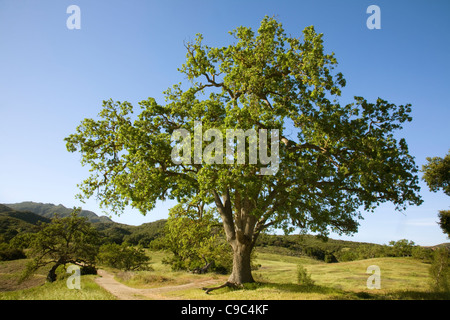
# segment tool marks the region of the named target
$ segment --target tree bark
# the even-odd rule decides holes
[[[221,199],[218,193],[214,189],[215,202],[218,210],[221,216],[227,240],[233,248],[233,265],[232,272],[227,283],[234,285],[241,285],[245,283],[254,282],[251,272],[251,253],[258,233],[254,232],[257,221],[256,217],[250,213],[254,207],[249,199],[242,199],[239,193],[235,190],[234,213],[229,190],[224,191]]]
[[[51,283],[55,281],[57,277],[56,274],[56,270],[61,264],[60,262],[56,262],[49,271],[47,275],[46,281]]]
[[[233,265],[232,272],[227,282],[237,285],[241,285],[245,283],[250,283],[255,281],[252,276],[251,267],[251,254],[253,246],[250,244],[246,244],[240,243],[236,241],[232,246],[233,248]]]
[[[250,283],[254,282],[251,271],[251,254],[253,246],[253,243],[249,244],[245,244],[235,241],[231,244],[233,249],[233,265],[232,272],[228,279],[226,283],[216,287],[202,288],[207,295],[211,291],[226,287],[230,287],[237,288],[241,287],[245,283]]]

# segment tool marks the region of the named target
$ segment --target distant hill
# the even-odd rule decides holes
[[[330,239],[325,242],[313,235],[271,235],[262,233],[259,237],[256,245],[265,251],[282,252],[288,255],[307,255],[324,261],[333,262],[337,260],[350,259],[363,256],[374,257],[389,254],[389,248],[385,245]],[[12,204],[0,204],[0,241],[4,240],[8,241],[20,232],[33,232],[39,222],[48,222],[57,214],[61,217],[69,216],[73,209],[67,208],[61,204],[57,205],[47,203],[23,202]],[[114,242],[119,244],[125,241],[131,244],[148,246],[154,240],[162,236],[166,222],[164,219],[135,226],[115,222],[105,216],[99,216],[92,211],[82,210],[80,215],[88,218],[93,225],[100,233],[102,240],[106,242]],[[445,243],[434,246],[426,247],[432,249],[443,246],[450,247],[450,243]]]
[[[4,204],[8,207],[18,211],[27,211],[32,212],[43,217],[51,219],[56,214],[60,217],[65,217],[69,216],[73,210],[72,208],[67,208],[61,204],[57,205],[52,204],[48,203],[40,203],[28,201],[29,202],[25,202],[10,204]],[[114,222],[109,218],[105,216],[99,216],[93,212],[87,210],[83,210],[80,212],[80,216],[87,217],[89,221],[94,223],[96,222],[109,223]]]
[[[445,247],[449,249],[450,249],[450,243],[448,242],[446,243],[442,243],[437,245],[431,246],[424,246],[427,248],[436,249],[440,248]]]
[[[69,216],[73,210],[68,208],[61,204],[57,205],[46,203],[28,202],[9,204],[0,204],[0,235],[9,240],[20,232],[32,232],[39,221],[48,222],[57,214],[60,218]],[[92,211],[82,210],[79,215],[87,218],[100,233],[104,240],[117,243],[121,243],[124,241],[137,245],[138,244],[147,245],[153,240],[162,235],[163,230],[166,220],[162,219],[154,222],[145,223],[139,226],[135,226],[117,223],[105,216],[99,216]]]
[[[46,223],[50,222],[50,219],[39,215],[29,211],[18,211],[11,208],[7,206],[0,204],[0,234],[4,239],[4,240],[8,241],[12,238],[19,233],[24,232],[34,232],[36,229],[36,225],[40,222]]]

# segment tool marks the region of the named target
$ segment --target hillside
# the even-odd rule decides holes
[[[371,258],[383,256],[393,256],[397,254],[389,246],[383,245],[350,241],[330,239],[326,241],[312,235],[277,235],[261,234],[256,245],[265,252],[275,252],[293,256],[308,256],[320,260],[328,262],[347,261],[364,258]],[[39,221],[48,222],[56,213],[61,217],[67,216],[73,211],[64,206],[45,203],[23,202],[14,204],[0,205],[0,233],[7,241],[20,232],[31,232]],[[82,210],[80,215],[87,217],[100,232],[101,236],[106,240],[117,243],[128,242],[134,245],[140,244],[147,247],[154,240],[160,237],[163,233],[166,220],[160,220],[135,226],[117,223],[105,216],[99,216],[92,211]],[[432,249],[439,246],[450,246],[450,242],[427,248]]]
[[[0,204],[0,234],[7,242],[11,239],[16,235],[21,232],[32,232],[36,229],[36,225],[40,222],[46,223],[50,222],[50,219],[41,216],[32,212],[28,211],[18,211],[11,208],[7,206]]]
[[[57,205],[46,203],[28,202],[9,204],[0,204],[0,235],[4,236],[7,241],[20,232],[30,232],[35,229],[35,225],[40,221],[47,222],[56,215],[60,217],[68,217],[73,210],[68,208],[61,204]],[[135,245],[140,244],[146,246],[152,241],[161,235],[165,224],[165,220],[160,220],[153,222],[143,224],[139,226],[135,226],[117,223],[105,216],[99,216],[94,212],[86,210],[81,210],[80,215],[87,218],[100,232],[101,235],[110,241],[118,243],[125,241]]]

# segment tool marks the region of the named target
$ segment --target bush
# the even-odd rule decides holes
[[[6,243],[1,243],[0,246],[0,261],[4,261],[20,259],[26,258],[26,256],[23,250],[11,247],[11,246]]]
[[[419,259],[425,261],[431,261],[433,258],[433,253],[432,249],[426,248],[419,246],[414,246],[412,250],[412,257],[416,259]]]
[[[322,250],[319,248],[311,247],[307,247],[303,249],[303,251],[307,256],[320,260],[324,261],[326,253]]]
[[[95,266],[87,265],[85,266],[81,266],[81,267],[80,271],[81,275],[97,275],[97,268]]]
[[[142,248],[138,247],[131,247],[126,243],[122,243],[121,245],[114,243],[109,244],[105,244],[100,247],[98,258],[99,261],[107,266],[127,271],[134,270],[149,270],[148,262],[150,261],[150,257],[147,256]]]
[[[441,292],[450,292],[450,263],[449,250],[446,248],[439,248],[434,252],[433,256],[433,260],[430,267],[429,271],[432,281],[431,285],[433,290]]]
[[[300,285],[306,286],[310,286],[314,285],[314,281],[312,280],[310,275],[304,267],[303,265],[299,264],[298,263],[297,270],[297,283]]]
[[[329,263],[334,263],[338,262],[338,261],[334,255],[333,253],[326,253],[324,258],[324,262]]]

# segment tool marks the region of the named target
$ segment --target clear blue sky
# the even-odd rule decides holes
[[[135,103],[152,96],[162,103],[162,91],[184,79],[177,71],[185,59],[184,41],[192,40],[196,33],[203,33],[206,44],[221,46],[232,42],[227,32],[241,25],[257,28],[264,15],[275,16],[283,25],[288,34],[299,37],[306,26],[314,25],[317,31],[324,34],[326,50],[335,52],[339,66],[347,81],[341,101],[348,102],[356,94],[373,101],[379,97],[398,104],[411,103],[413,120],[400,133],[406,140],[418,166],[422,166],[427,156],[444,156],[450,148],[450,112],[448,95],[450,91],[450,4],[449,0],[415,1],[344,0],[317,1],[179,1],[31,0],[0,0],[0,203],[31,201],[77,206],[102,214],[94,199],[83,205],[73,197],[78,191],[76,185],[88,176],[88,169],[80,166],[80,155],[67,153],[63,139],[73,132],[82,119],[97,116],[103,99],[126,100]],[[350,239],[378,243],[406,238],[422,245],[431,245],[449,241],[436,224],[438,210],[449,208],[450,198],[441,192],[433,193],[421,182],[424,204],[419,207],[410,207],[403,213],[395,212],[390,205],[384,205],[372,214],[365,214],[359,232]],[[166,217],[170,204],[162,204],[145,217],[130,209],[120,217],[112,217],[116,221],[131,224],[139,224]],[[369,30],[366,25],[368,5],[377,4],[381,10],[381,30]],[[81,29],[69,30],[66,25],[68,5],[78,5],[81,11]]]

